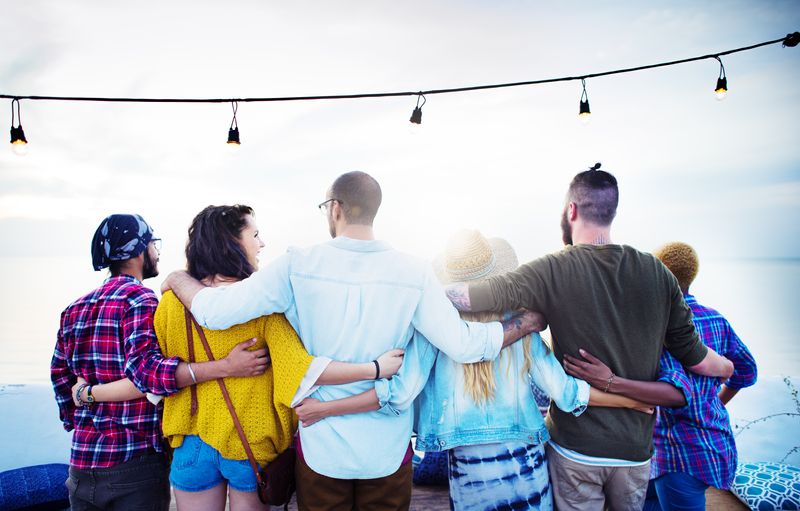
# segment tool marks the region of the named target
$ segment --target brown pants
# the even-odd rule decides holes
[[[614,467],[592,466],[571,461],[558,453],[548,444],[546,449],[555,507],[559,511],[600,511],[604,509],[615,511],[638,511],[642,509],[649,480],[650,469],[649,462],[643,465],[628,467]]]
[[[297,503],[299,511],[404,511],[409,509],[410,505],[412,482],[412,463],[403,464],[394,474],[380,478],[357,480],[335,479],[316,473],[298,456],[295,469],[297,486]]]

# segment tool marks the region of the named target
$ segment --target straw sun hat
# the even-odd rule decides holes
[[[435,273],[442,284],[482,280],[514,270],[518,267],[518,260],[514,250],[506,240],[499,238],[485,238],[478,230],[461,230],[452,236],[447,243],[445,252],[436,257],[433,264]]]

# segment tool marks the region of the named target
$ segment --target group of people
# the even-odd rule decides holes
[[[569,188],[561,221],[565,249],[520,266],[510,243],[469,229],[455,234],[433,264],[402,253],[376,238],[372,225],[382,200],[379,182],[361,171],[339,175],[318,207],[327,218],[332,240],[307,248],[295,248],[258,270],[258,255],[263,246],[252,208],[240,205],[207,207],[192,220],[186,245],[187,270],[173,272],[163,281],[161,303],[143,281],[157,275],[160,241],[139,215],[111,215],[102,221],[92,240],[93,268],[111,270],[102,286],[71,304],[62,314],[51,372],[62,422],[73,434],[68,487],[72,509],[168,509],[171,485],[179,509],[266,509],[257,496],[257,469],[268,466],[294,443],[298,509],[305,510],[409,509],[411,494],[412,433],[419,451],[448,451],[451,507],[458,510],[575,509],[704,509],[705,488],[730,486],[737,456],[724,403],[756,379],[755,361],[721,314],[698,304],[688,290],[698,270],[697,254],[686,244],[672,243],[651,255],[610,241],[618,200],[617,179],[597,166],[576,175]],[[545,423],[534,394],[543,390],[553,400]],[[552,339],[549,347],[538,333],[549,327]]]

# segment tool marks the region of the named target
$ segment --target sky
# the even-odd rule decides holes
[[[508,237],[524,260],[559,248],[558,220],[567,183],[575,173],[599,161],[620,180],[621,203],[613,237],[649,251],[670,238],[690,241],[707,257],[800,257],[800,233],[795,218],[800,209],[800,151],[795,128],[800,108],[800,50],[775,45],[723,58],[731,91],[724,102],[713,99],[719,64],[711,60],[632,74],[598,78],[586,83],[593,115],[586,127],[578,121],[579,82],[428,97],[416,134],[407,121],[416,101],[414,97],[298,103],[240,104],[238,119],[243,145],[233,152],[224,144],[231,117],[231,105],[151,105],[22,101],[22,117],[30,152],[22,158],[0,150],[0,232],[5,240],[0,256],[75,255],[88,259],[88,242],[100,219],[112,212],[141,212],[165,240],[164,261],[180,267],[186,227],[204,205],[239,202],[254,206],[268,245],[262,260],[270,260],[291,245],[306,245],[326,238],[326,226],[314,209],[337,174],[363,169],[381,181],[386,199],[376,225],[379,235],[405,250],[432,258],[455,229],[475,226],[487,235]],[[796,2],[596,2],[589,8],[580,3],[492,2],[349,2],[321,3],[232,2],[223,9],[211,2],[139,2],[135,3],[28,1],[9,5],[0,23],[0,91],[5,94],[162,97],[242,97],[417,90],[575,75],[706,54],[777,38],[800,28],[800,5]]]
[[[597,162],[619,179],[621,200],[611,239],[649,251],[669,240],[693,243],[703,259],[800,258],[800,151],[796,131],[800,102],[800,49],[775,45],[724,57],[730,94],[721,102],[712,93],[720,67],[712,60],[586,81],[592,120],[585,126],[578,121],[580,82],[429,96],[417,130],[408,121],[417,98],[240,104],[238,116],[242,145],[234,152],[225,143],[231,118],[231,105],[113,104],[21,101],[22,121],[29,144],[29,155],[20,158],[0,146],[0,277],[15,284],[4,288],[0,306],[41,299],[41,289],[48,289],[46,303],[12,309],[37,326],[33,333],[4,319],[0,337],[52,334],[60,310],[105,277],[91,270],[89,241],[101,219],[111,213],[141,213],[164,240],[160,277],[147,283],[157,289],[164,274],[184,265],[183,251],[188,223],[205,205],[243,203],[254,207],[264,241],[262,265],[292,245],[308,245],[328,239],[327,224],[315,208],[337,174],[357,169],[373,174],[383,186],[384,202],[375,224],[377,235],[404,251],[433,259],[456,228],[474,228],[511,241],[522,262],[561,248],[559,220],[567,185],[574,174]],[[0,94],[153,97],[262,97],[420,90],[578,75],[707,54],[778,38],[800,29],[800,4],[796,1],[523,2],[519,1],[359,2],[171,1],[118,2],[29,0],[6,5],[0,20]]]

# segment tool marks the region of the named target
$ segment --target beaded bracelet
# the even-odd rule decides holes
[[[609,377],[608,377],[605,388],[604,387],[603,392],[607,393],[610,387],[613,382],[614,376],[613,371]]]

